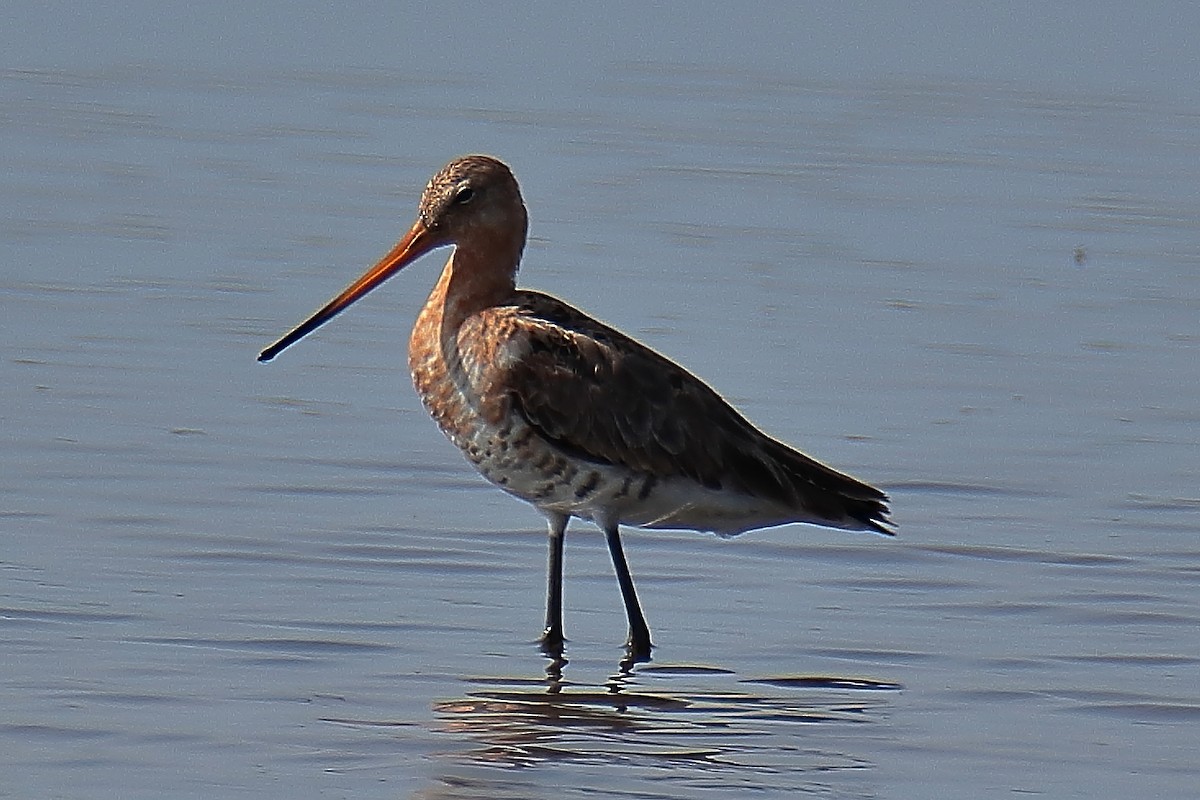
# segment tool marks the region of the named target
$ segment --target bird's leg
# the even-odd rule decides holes
[[[650,632],[641,609],[619,536],[618,525],[614,522],[604,526],[606,538],[623,599],[629,624],[629,631],[626,645],[630,659],[634,662],[649,661],[652,647]]]
[[[550,657],[561,657],[565,640],[562,621],[562,575],[564,536],[569,517],[560,513],[552,512],[547,515],[549,524],[547,582],[547,604],[544,630],[540,638],[540,642],[543,652]]]

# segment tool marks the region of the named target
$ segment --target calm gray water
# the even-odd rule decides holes
[[[1200,131],[1191,58],[1176,40],[1195,25],[1162,16],[1090,20],[930,17],[722,20],[714,6],[674,21],[628,13],[600,19],[436,17],[367,10],[251,13],[217,3],[173,15],[137,6],[84,19],[64,5],[11,13],[0,80],[0,203],[3,469],[0,490],[0,797],[318,797],[523,798],[863,797],[1196,797],[1200,738]],[[253,357],[380,256],[409,224],[424,180],[451,157],[476,150],[506,158],[520,178],[533,221],[522,281],[564,297],[688,365],[771,433],[890,491],[898,540],[791,526],[724,541],[689,533],[629,531],[626,547],[658,646],[651,664],[619,668],[625,621],[601,536],[583,524],[568,532],[566,579],[567,668],[555,681],[534,645],[543,609],[545,541],[540,517],[479,480],[419,408],[404,366],[407,331],[445,256],[435,253],[267,367]]]

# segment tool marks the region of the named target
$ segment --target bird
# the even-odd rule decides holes
[[[564,535],[571,517],[593,522],[604,533],[627,616],[626,657],[635,662],[650,661],[653,644],[620,539],[620,526],[710,532],[726,537],[756,529],[799,523],[894,536],[887,496],[880,490],[821,463],[758,429],[706,383],[658,352],[550,294],[517,288],[517,274],[527,237],[528,215],[516,177],[505,163],[491,156],[469,155],[454,159],[430,179],[421,196],[416,219],[398,243],[360,278],[257,356],[266,363],[434,248],[454,247],[409,336],[408,364],[417,394],[442,431],[488,481],[538,509],[548,522],[546,622],[539,641],[544,654],[563,657],[562,578]]]

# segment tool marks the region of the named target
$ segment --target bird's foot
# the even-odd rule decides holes
[[[539,638],[538,643],[543,654],[550,658],[559,659],[563,658],[564,645],[567,640],[564,636],[560,627],[547,627]]]
[[[648,629],[631,630],[625,644],[627,659],[631,664],[651,661],[651,652],[653,648]]]

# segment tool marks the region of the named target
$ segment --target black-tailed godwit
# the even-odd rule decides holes
[[[594,521],[605,533],[629,621],[628,654],[634,660],[648,660],[652,644],[620,541],[619,525],[694,530],[728,535],[795,522],[891,535],[886,494],[826,466],[760,431],[697,377],[651,349],[550,295],[516,288],[516,277],[527,234],[527,213],[516,181],[508,166],[489,156],[473,155],[453,160],[426,185],[413,227],[383,259],[311,317],[260,354],[259,361],[270,360],[423,254],[446,245],[455,246],[411,333],[408,362],[418,394],[440,428],[487,480],[538,508],[549,522],[548,591],[543,650],[562,657],[562,556],[564,531],[571,516]]]

